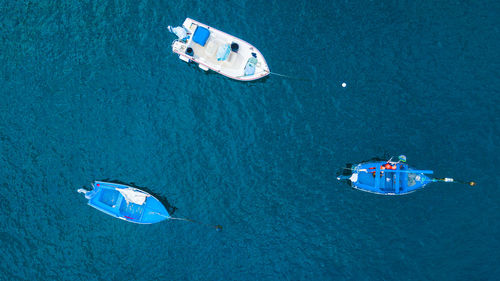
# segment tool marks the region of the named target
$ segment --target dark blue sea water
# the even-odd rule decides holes
[[[500,195],[498,173],[500,142],[500,59],[499,1],[90,1],[3,1],[0,7],[0,257],[0,280],[498,280],[500,273]],[[167,25],[180,25],[188,16],[249,41],[262,51],[272,71],[301,79],[286,79],[276,76],[253,83],[241,83],[185,64],[171,53],[170,44],[175,37],[166,30]],[[435,170],[435,175],[478,181],[477,187],[437,183],[405,197],[386,197],[360,192],[336,181],[336,172],[346,164],[378,156],[406,154],[411,166]],[[144,226],[117,220],[88,206],[76,189],[107,178],[148,188],[178,208],[174,215],[225,226],[222,232],[191,223],[174,221]]]

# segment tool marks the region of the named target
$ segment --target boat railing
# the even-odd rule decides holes
[[[389,173],[395,173],[397,172],[402,173],[406,173],[423,174],[433,174],[433,171],[431,170],[402,170],[396,169],[398,170],[386,169],[377,169],[377,171]],[[370,173],[375,172],[375,170],[371,170],[369,171],[365,169],[360,169],[359,171]]]

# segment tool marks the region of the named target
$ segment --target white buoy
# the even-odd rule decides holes
[[[343,85],[341,86],[345,88],[347,85],[344,81],[341,85]]]

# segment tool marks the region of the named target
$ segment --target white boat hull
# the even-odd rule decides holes
[[[186,19],[183,24],[188,33],[188,38],[184,40],[175,40],[172,44],[172,49],[174,53],[178,54],[180,59],[186,62],[194,62],[198,64],[200,68],[206,71],[211,70],[233,79],[244,81],[249,81],[259,79],[270,74],[269,68],[263,56],[257,48],[243,40],[189,18]],[[203,46],[193,41],[193,36],[198,26],[206,28],[210,33],[207,41]],[[228,57],[224,60],[218,59],[216,54],[221,46],[236,43],[238,46],[237,51],[230,50]],[[245,69],[250,59],[256,61],[253,74],[245,74]]]

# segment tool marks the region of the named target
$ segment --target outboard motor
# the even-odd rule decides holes
[[[82,193],[84,194],[86,199],[92,199],[90,198],[94,195],[94,191],[95,190],[89,191],[85,189],[81,188],[77,190],[78,193]]]
[[[186,29],[182,27],[177,27],[173,28],[170,26],[168,26],[168,30],[172,33],[173,33],[177,36],[179,40],[182,40],[186,38],[188,34],[187,33]]]

